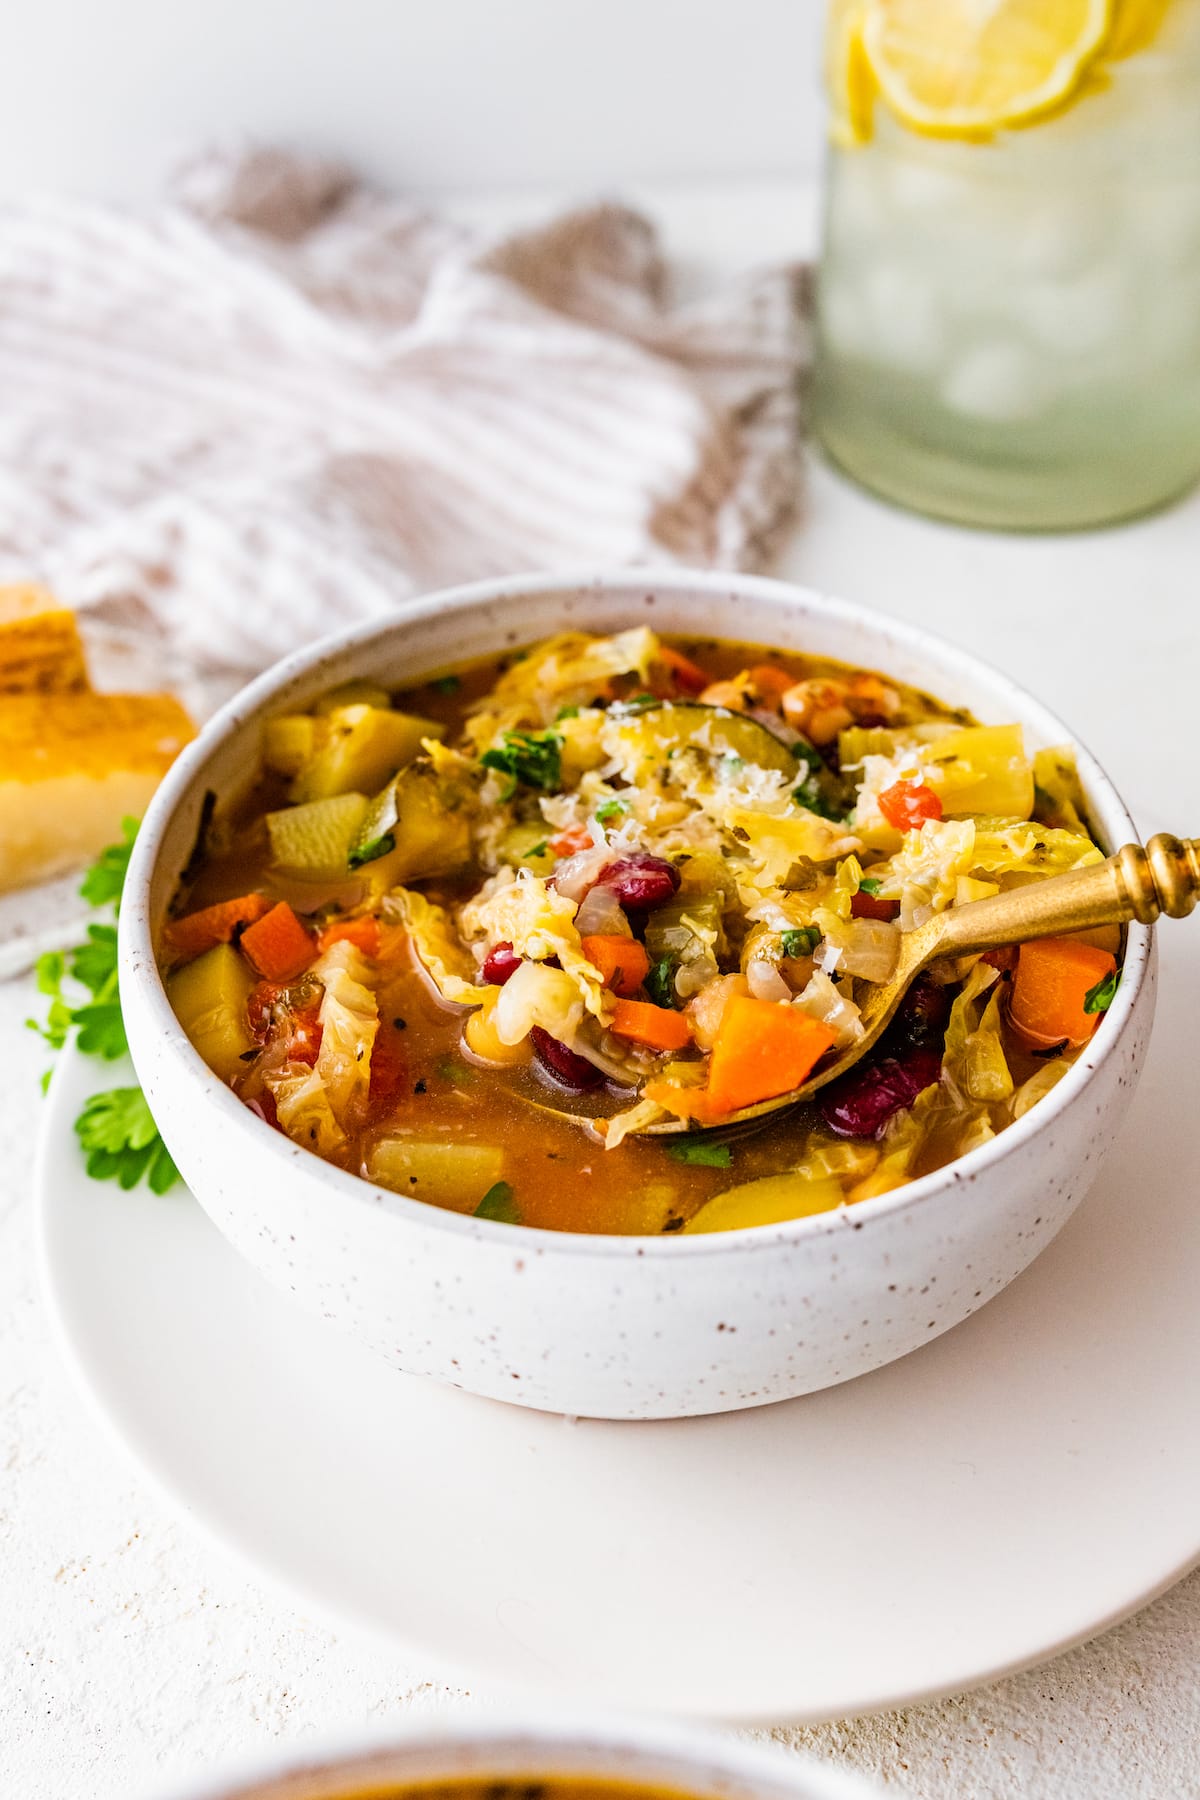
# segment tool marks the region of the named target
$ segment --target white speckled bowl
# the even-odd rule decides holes
[[[232,1243],[272,1280],[406,1370],[534,1408],[618,1419],[682,1417],[754,1406],[830,1386],[900,1357],[965,1319],[1019,1274],[1060,1229],[1082,1196],[1119,1127],[1142,1064],[1154,1008],[1153,934],[1133,925],[1119,994],[1091,1046],[1048,1097],[996,1140],[944,1170],[849,1209],[769,1227],[694,1237],[623,1238],[555,1233],[477,1220],[378,1189],[297,1148],[254,1116],[209,1072],[173,1018],[155,964],[153,942],[195,839],[204,791],[231,796],[253,776],[262,717],[310,702],[331,686],[364,675],[398,688],[460,659],[503,650],[571,625],[606,632],[644,620],[661,629],[758,641],[879,668],[994,722],[1021,721],[1031,748],[1068,741],[1069,729],[1015,684],[941,641],[879,615],[773,581],[711,574],[625,572],[576,580],[518,577],[431,596],[389,621],[347,633],[284,661],[229,703],[173,767],[148,812],[132,859],[121,917],[121,995],[134,1061],[165,1139],[192,1191]],[[1102,769],[1081,749],[1078,764],[1096,827],[1111,848],[1134,837],[1134,825]]]
[[[880,1791],[857,1775],[807,1756],[749,1744],[699,1728],[626,1719],[518,1718],[504,1712],[422,1723],[398,1734],[395,1727],[344,1744],[279,1750],[242,1772],[206,1777],[201,1785],[190,1785],[172,1800],[353,1800],[417,1783],[489,1781],[531,1783],[556,1777],[662,1789],[682,1800],[869,1800]]]

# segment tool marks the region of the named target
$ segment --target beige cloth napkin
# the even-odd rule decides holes
[[[184,169],[165,203],[143,215],[48,199],[0,211],[0,579],[40,579],[85,613],[85,633],[100,686],[173,686],[199,715],[278,655],[339,627],[390,612],[417,593],[461,580],[529,570],[654,561],[745,567],[765,564],[791,516],[798,496],[798,375],[808,356],[804,269],[771,270],[686,307],[671,303],[672,274],[650,223],[618,204],[593,205],[508,237],[488,238],[367,188],[342,168],[265,148],[206,154]],[[79,935],[75,878],[0,900],[0,979],[27,965],[38,950]]]
[[[530,569],[655,560],[744,568],[768,561],[797,496],[798,374],[807,354],[803,269],[770,270],[700,303],[671,305],[670,273],[652,225],[620,205],[594,205],[509,237],[487,238],[366,187],[341,168],[271,150],[208,154],[182,171],[170,199],[139,215],[62,201],[37,201],[0,214],[0,576],[43,578],[66,599],[175,664],[175,675],[248,674],[316,635],[393,610],[408,596],[454,581]]]

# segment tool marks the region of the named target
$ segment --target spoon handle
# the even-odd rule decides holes
[[[1102,862],[957,908],[941,915],[936,954],[964,954],[1135,919],[1149,925],[1163,913],[1180,919],[1190,913],[1200,899],[1200,840],[1180,840],[1168,834],[1157,834],[1145,846],[1130,843]]]

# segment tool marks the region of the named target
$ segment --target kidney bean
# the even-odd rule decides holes
[[[851,1137],[879,1137],[895,1113],[910,1107],[920,1092],[940,1077],[941,1053],[932,1047],[914,1047],[901,1057],[892,1056],[858,1066],[838,1081],[831,1083],[818,1098],[818,1108],[827,1127],[837,1135]]]
[[[536,1059],[558,1084],[575,1093],[586,1092],[600,1085],[604,1078],[600,1070],[585,1058],[581,1057],[541,1028],[534,1025],[529,1032]]]
[[[886,1047],[900,1054],[903,1046],[942,1046],[956,989],[939,983],[927,974],[920,974],[910,986],[886,1035]]]
[[[601,883],[615,895],[621,906],[634,911],[648,910],[672,898],[679,888],[681,880],[679,871],[672,863],[647,852],[634,852],[612,862],[603,871]]]
[[[504,985],[516,971],[523,959],[515,953],[511,942],[501,941],[491,948],[484,960],[481,970],[484,981],[489,984]]]

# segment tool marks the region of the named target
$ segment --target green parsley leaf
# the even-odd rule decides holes
[[[676,998],[674,980],[674,961],[669,957],[665,957],[652,965],[644,981],[646,991],[653,1003],[662,1007],[675,1008]]]
[[[1087,1014],[1099,1014],[1108,1011],[1116,994],[1120,980],[1120,971],[1115,969],[1086,992],[1082,1009]]]
[[[674,1161],[693,1166],[705,1166],[719,1168],[730,1168],[733,1159],[732,1151],[728,1143],[712,1142],[703,1136],[698,1136],[693,1139],[685,1138],[669,1146],[668,1153]]]
[[[95,1094],[88,1100],[74,1125],[86,1162],[88,1175],[96,1179],[115,1179],[123,1189],[131,1189],[144,1177],[155,1194],[164,1194],[180,1176],[159,1134],[140,1087],[126,1087]]]
[[[780,941],[784,956],[797,957],[811,955],[820,941],[821,933],[818,927],[811,926],[785,930],[780,935]]]
[[[523,860],[532,860],[548,854],[549,844],[548,840],[543,839],[524,853]]]
[[[395,847],[395,836],[390,832],[352,849],[348,856],[348,864],[351,869],[356,869],[389,854]]]
[[[859,891],[867,894],[872,897],[877,897],[881,890],[882,882],[881,878],[861,877],[859,884]]]
[[[79,891],[82,897],[95,907],[111,903],[118,909],[127,871],[130,855],[138,830],[138,821],[130,816],[122,820],[123,842],[103,849],[95,863],[85,876]]]
[[[61,997],[62,981],[66,971],[64,952],[55,950],[43,953],[38,958],[35,964],[35,979],[38,992],[53,999]]]
[[[506,774],[510,779],[502,798],[509,800],[519,784],[543,791],[552,791],[559,786],[561,779],[561,761],[560,752],[564,737],[559,733],[550,730],[536,733],[505,732],[504,747],[488,749],[480,759],[484,767]]]
[[[818,816],[834,822],[844,822],[844,815],[836,809],[822,791],[816,777],[810,774],[793,792],[792,798],[795,803]]]
[[[92,993],[93,997],[106,999],[116,992],[118,970],[117,953],[118,933],[114,925],[90,925],[87,929],[88,942],[71,951],[70,974]]]
[[[559,708],[555,716],[555,723],[577,718],[581,712],[578,705],[565,705]]]
[[[596,810],[595,816],[600,825],[607,825],[626,814],[628,810],[626,803],[619,799],[613,799],[606,802]]]
[[[433,679],[428,684],[432,689],[440,694],[448,695],[457,692],[461,687],[461,678],[456,674],[451,673]]]
[[[485,1219],[512,1224],[520,1224],[520,1215],[515,1203],[513,1189],[508,1182],[501,1180],[493,1184],[476,1207],[474,1216]]]
[[[73,1010],[72,1021],[78,1031],[77,1044],[82,1053],[101,1057],[107,1060],[114,1060],[127,1053],[128,1045],[119,1000],[115,999],[110,1001],[94,1002]]]

